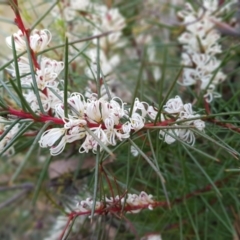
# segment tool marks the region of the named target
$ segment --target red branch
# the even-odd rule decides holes
[[[31,119],[35,121],[36,122],[45,122],[52,121],[53,123],[63,125],[64,123],[65,122],[61,119],[53,117],[46,115],[40,114],[40,115],[36,117],[35,118],[32,114],[24,112],[25,111],[18,110],[11,108],[8,109],[9,113],[10,114],[16,116],[23,119]]]
[[[122,200],[121,199],[113,205],[107,207],[103,205],[103,206],[98,209],[94,211],[94,214],[103,215],[110,213],[114,214],[115,213],[128,212],[130,213],[137,210],[142,210],[148,208],[149,206],[150,205],[154,208],[159,207],[166,207],[169,205],[165,202],[157,202],[157,201],[150,204],[145,204],[143,205],[137,206],[133,206],[126,204],[123,208],[122,205],[118,202]],[[59,240],[61,240],[65,234],[66,231],[69,225],[72,220],[73,219],[79,216],[86,215],[91,215],[91,210],[84,212],[71,212],[68,216],[68,220],[66,225],[59,238]]]
[[[210,103],[206,101],[206,98],[204,98],[204,105],[206,113],[209,115],[211,112],[209,104]]]
[[[35,121],[36,122],[41,122],[45,123],[51,121],[56,124],[62,125],[66,124],[65,123],[62,119],[46,115],[41,114],[36,117],[34,116],[30,113],[25,112],[21,110],[18,110],[11,108],[8,109],[9,114],[16,116],[19,118],[24,119],[31,119]],[[155,123],[149,123],[145,124],[145,128],[152,126],[168,126],[170,123],[175,122],[171,119],[169,120],[165,120],[165,121],[154,124]],[[106,127],[103,123],[92,123],[88,122],[87,126],[90,128],[99,127],[100,125],[103,130],[107,128]],[[122,128],[122,124],[119,124],[115,126],[115,129],[120,129]]]
[[[36,69],[40,69],[39,65],[37,61],[37,59],[34,52],[31,48],[30,44],[30,40],[29,33],[30,33],[29,29],[26,29],[24,24],[20,13],[18,4],[18,0],[13,0],[14,4],[14,5],[11,6],[13,10],[15,15],[15,19],[14,20],[19,29],[22,31],[23,35],[25,35],[27,40],[30,51],[31,56],[33,63],[33,64]]]

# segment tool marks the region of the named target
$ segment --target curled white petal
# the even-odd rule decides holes
[[[66,131],[64,128],[54,128],[44,132],[39,141],[39,143],[40,147],[45,148],[51,147],[50,148],[50,154],[54,156],[59,154],[64,150],[66,143],[66,139],[65,135]]]

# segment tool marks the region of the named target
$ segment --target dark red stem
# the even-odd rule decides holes
[[[14,20],[19,29],[22,31],[23,35],[25,35],[28,43],[29,49],[30,47],[30,52],[33,64],[35,68],[36,69],[40,69],[39,64],[38,64],[36,56],[34,52],[31,48],[30,44],[30,40],[29,33],[30,33],[29,29],[26,29],[21,16],[18,5],[18,0],[13,0],[14,4],[15,5],[11,6],[13,10],[15,15],[15,19]]]

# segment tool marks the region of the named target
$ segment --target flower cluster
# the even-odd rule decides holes
[[[200,115],[195,113],[192,109],[192,105],[190,103],[186,104],[184,104],[179,96],[177,96],[173,99],[170,99],[163,108],[166,114],[170,114],[175,117],[176,121],[176,123],[172,126],[177,127],[173,129],[163,130],[162,129],[159,133],[161,139],[162,137],[166,143],[170,144],[176,141],[176,138],[178,138],[185,142],[186,142],[193,145],[195,142],[195,136],[193,132],[191,131],[191,127],[195,127],[193,128],[200,130],[198,131],[203,131],[205,127],[205,123],[200,119],[199,120]],[[163,120],[165,117],[163,114],[162,116]],[[182,128],[178,128],[178,126],[184,127]]]
[[[70,143],[79,140],[84,139],[79,149],[80,154],[92,150],[95,154],[99,145],[100,147],[99,141],[106,146],[110,145],[115,146],[117,142],[129,138],[131,130],[138,131],[144,127],[145,117],[153,118],[153,111],[157,112],[151,106],[146,109],[143,103],[136,99],[132,113],[130,117],[130,109],[125,109],[125,103],[123,103],[121,99],[116,97],[108,101],[103,98],[98,99],[96,95],[92,95],[88,100],[80,93],[73,93],[68,99],[69,111],[67,116],[64,115],[64,106],[62,103],[56,104],[55,109],[57,116],[61,118],[65,123],[63,128],[53,128],[46,131],[42,136],[39,142],[42,148],[50,147],[50,151],[52,155],[58,155],[64,150],[66,143]]]
[[[157,110],[151,106],[144,102],[140,102],[138,98],[136,98],[132,110],[125,107],[126,103],[123,103],[121,99],[116,97],[108,101],[104,98],[98,99],[96,95],[93,95],[87,99],[80,93],[73,93],[68,99],[68,105],[69,107],[68,116],[65,116],[63,103],[57,104],[56,103],[55,110],[56,115],[63,120],[64,124],[63,128],[52,128],[44,132],[39,142],[40,146],[44,148],[50,148],[51,155],[58,155],[63,151],[67,143],[71,143],[78,140],[81,140],[81,145],[78,152],[82,153],[92,151],[96,153],[98,148],[103,149],[102,144],[105,146],[115,146],[118,141],[122,141],[130,137],[130,131],[138,131],[144,127],[146,123],[151,123],[157,117]],[[204,129],[205,125],[201,119],[189,120],[192,118],[199,118],[200,116],[194,113],[191,104],[183,104],[179,96],[174,99],[170,99],[164,108],[164,111],[176,118],[176,122],[180,120],[188,120],[179,125],[194,127],[201,131]],[[193,132],[188,129],[178,129],[173,132],[184,141],[194,145],[195,139]],[[174,137],[169,136],[164,138],[167,143],[171,143],[175,141]],[[160,134],[160,138],[166,135],[161,129]]]
[[[135,194],[127,194],[126,200],[125,198],[118,195],[114,197],[107,198],[107,196],[104,200],[100,201],[96,201],[95,206],[95,214],[99,214],[107,212],[116,211],[116,212],[120,210],[120,211],[124,210],[128,213],[137,213],[141,211],[143,209],[148,208],[149,210],[153,210],[155,202],[152,195],[148,195],[147,193],[142,191],[139,195]],[[85,199],[87,200],[83,200],[77,203],[77,207],[76,210],[81,213],[85,213],[86,212],[90,213],[93,207],[94,201],[90,198]]]
[[[29,45],[32,50],[37,53],[45,49],[48,44],[50,43],[52,36],[50,32],[46,29],[40,30],[34,29],[31,34],[29,38]],[[27,47],[27,36],[25,36],[21,30],[18,30],[18,32],[13,34],[13,36],[10,36],[6,38],[6,42],[8,47],[11,48],[13,48],[12,43],[12,37],[13,37],[15,45],[15,48],[17,52],[21,52],[26,51]]]
[[[213,99],[221,96],[216,90],[216,86],[224,81],[226,77],[221,70],[221,61],[217,59],[215,55],[222,52],[220,42],[219,44],[220,35],[215,26],[215,22],[222,22],[221,15],[224,11],[229,11],[231,5],[236,2],[235,0],[229,1],[229,3],[220,8],[219,4],[217,0],[209,1],[211,0],[204,0],[202,8],[197,11],[194,9],[190,3],[186,3],[185,8],[183,11],[178,12],[178,16],[182,21],[186,27],[186,31],[178,38],[179,42],[183,44],[182,63],[185,67],[183,70],[182,77],[180,84],[187,86],[199,84],[199,88],[205,92],[204,96],[207,102],[211,102]]]
[[[39,60],[38,66],[35,66],[35,72],[34,77],[31,73],[31,69],[29,59],[23,56],[18,58],[18,71],[20,75],[21,79],[21,84],[25,89],[23,93],[24,96],[34,112],[40,112],[39,104],[42,104],[44,112],[48,112],[50,109],[54,109],[56,104],[60,102],[63,95],[63,92],[58,89],[59,82],[58,77],[64,67],[64,63],[42,56]],[[36,53],[45,49],[50,42],[52,37],[50,31],[46,29],[40,30],[34,29],[29,38],[29,44],[32,50]],[[25,51],[27,47],[27,39],[20,30],[13,35],[16,51],[19,52]],[[7,69],[12,76],[12,77],[16,77],[17,70],[13,63],[11,69]],[[36,93],[33,89],[34,83],[35,81],[39,92],[41,103],[40,103],[36,96]],[[9,47],[12,48],[11,36],[6,38],[6,42]]]

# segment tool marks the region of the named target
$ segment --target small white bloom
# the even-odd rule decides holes
[[[149,117],[153,120],[155,120],[158,112],[159,111],[155,110],[153,106],[148,106],[147,113]]]
[[[76,112],[79,117],[84,117],[84,115],[86,107],[86,103],[85,99],[83,95],[78,93],[72,93],[70,97],[68,99],[68,103],[73,109],[73,115],[76,115]]]
[[[29,40],[31,49],[35,52],[39,52],[43,50],[44,50],[51,40],[52,37],[50,31],[46,29],[40,30],[34,29],[30,35]],[[13,36],[15,44],[15,48],[17,52],[21,52],[26,50],[26,36],[24,36],[21,30],[18,30],[18,32],[13,34]],[[6,38],[6,42],[9,48],[12,48],[12,36],[10,36]]]
[[[139,114],[135,112],[135,114],[134,112],[130,118],[129,118],[131,125],[132,129],[136,131],[137,131],[143,128],[144,127],[145,119],[144,117],[143,117]]]
[[[42,90],[46,87],[52,84],[56,79],[64,67],[64,63],[63,62],[59,62],[45,57],[42,57],[40,64],[40,69],[37,69],[36,74],[36,78],[38,86],[38,88]]]
[[[21,52],[26,50],[26,45],[25,38],[21,30],[18,30],[18,32],[13,34],[13,36],[10,36],[6,38],[6,43],[8,47],[12,49],[12,37],[14,38],[15,46],[15,48],[17,52]]]
[[[135,157],[137,157],[139,154],[138,150],[133,146],[131,146],[131,154]]]
[[[45,148],[50,147],[50,154],[54,156],[60,154],[64,149],[67,141],[66,140],[66,135],[65,137],[66,131],[64,128],[52,128],[52,129],[45,131],[41,137],[39,141],[39,143],[40,147]]]
[[[195,141],[195,136],[193,132],[191,130],[187,129],[179,129],[178,134],[179,132],[179,138],[183,140],[185,142],[191,145],[194,145]]]
[[[24,96],[26,100],[30,105],[31,109],[35,112],[40,112],[40,108],[39,105],[38,100],[35,93],[32,91],[27,92],[29,93],[24,94]],[[50,110],[51,106],[51,101],[44,93],[40,92],[39,93],[40,97],[44,111],[46,112]]]
[[[148,104],[145,102],[140,102],[138,98],[136,98],[134,102],[133,109],[133,114],[137,112],[138,113],[144,118],[147,114],[147,111],[145,105],[146,105],[148,109]]]
[[[175,136],[178,137],[179,135],[179,129],[170,129],[165,131],[161,130],[160,130],[159,134],[159,138],[164,140],[164,142],[168,143],[166,144],[171,144],[177,140],[173,137]],[[169,132],[170,134],[170,135],[168,134]]]
[[[183,106],[184,106],[182,101],[180,97],[178,96],[176,96],[176,97],[167,101],[166,105],[163,106],[165,112],[166,110],[166,112],[171,114],[178,113],[183,110]]]
[[[34,29],[30,36],[30,45],[33,51],[35,52],[39,52],[44,50],[50,42],[52,38],[51,32],[47,29],[40,30]]]
[[[201,131],[203,131],[205,127],[205,122],[200,119],[196,119],[198,120],[194,120],[193,123],[196,128]],[[195,115],[195,117],[197,116],[199,115]]]
[[[86,132],[86,137],[82,145],[80,146],[79,151],[80,153],[84,153],[84,152],[88,153],[90,149],[91,151],[92,149],[93,153],[96,153],[97,151],[97,147],[99,146],[97,141],[95,140],[93,136]]]

